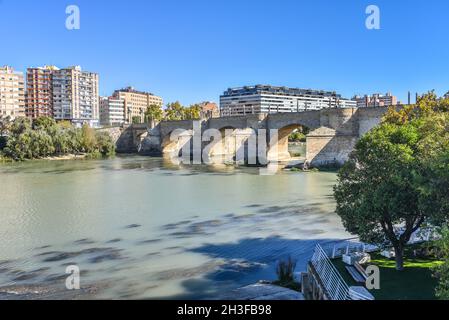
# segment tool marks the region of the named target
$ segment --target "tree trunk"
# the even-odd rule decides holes
[[[404,269],[404,258],[403,260],[404,251],[403,247],[400,245],[394,247],[395,255],[396,266],[396,270],[401,271],[405,270]]]

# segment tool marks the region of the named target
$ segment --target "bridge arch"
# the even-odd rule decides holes
[[[236,133],[237,129],[233,126],[229,125],[222,125],[221,127],[209,129],[205,134],[204,137],[206,141],[203,141],[208,150],[206,150],[208,153],[207,157],[214,163],[221,163],[231,161],[234,159],[234,155],[236,152]]]
[[[141,148],[142,148],[142,144],[144,140],[148,135],[148,129],[146,125],[138,125],[134,127],[132,133],[132,140],[134,149],[138,151],[136,152],[140,152]]]
[[[268,153],[270,159],[284,161],[292,160],[292,158],[299,158],[297,157],[305,158],[305,151],[301,151],[301,155],[297,154],[298,151],[290,151],[290,143],[294,141],[289,140],[293,133],[297,132],[306,135],[310,130],[310,128],[299,123],[294,123],[287,124],[283,127],[275,129],[271,129],[268,139],[269,143],[269,148]],[[308,143],[305,140],[304,143]]]
[[[311,130],[321,127],[321,112],[318,110],[314,111],[301,112],[289,113],[282,113],[272,114],[268,115],[267,124],[267,129],[277,129],[279,130],[283,128],[295,125],[309,128]]]
[[[161,151],[164,156],[177,157],[182,156],[182,152],[188,145],[191,152],[191,146],[193,134],[194,134],[192,129],[188,130],[182,129],[174,129],[168,132],[162,137],[161,142]]]
[[[201,125],[197,123],[199,121],[185,120],[178,120],[176,121],[163,121],[159,124],[159,128],[160,140],[161,147],[160,147],[162,155],[166,157],[178,157],[182,156],[182,151],[190,150],[189,151],[192,155],[192,138],[194,135],[194,130],[201,130]],[[186,149],[189,147],[190,145],[190,149]]]
[[[317,111],[298,112],[290,113],[281,113],[268,115],[267,123],[268,159],[271,161],[288,161],[292,159],[289,149],[289,136],[296,130],[302,130],[307,129],[307,132],[314,129],[321,127],[321,113],[318,109]]]

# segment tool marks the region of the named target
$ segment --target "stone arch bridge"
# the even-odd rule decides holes
[[[307,127],[310,131],[306,138],[306,160],[313,166],[320,166],[332,164],[340,165],[344,163],[360,137],[378,124],[388,108],[384,107],[374,108],[352,108],[330,109],[292,113],[264,114],[216,118],[200,121],[165,121],[150,127],[145,124],[130,126],[122,129],[121,133],[117,140],[117,152],[139,153],[150,155],[173,154],[190,143],[190,148],[203,152],[206,147],[204,143],[196,146],[191,141],[196,132],[206,133],[210,128],[223,133],[229,129],[235,141],[230,144],[216,143],[206,151],[215,155],[233,155],[243,149],[253,133],[260,134],[267,147],[267,160],[276,159],[287,160],[290,156],[288,149],[288,137],[296,128]],[[173,140],[172,136],[175,131],[179,131],[178,139]],[[277,136],[274,140],[269,132],[277,132]],[[259,145],[262,140],[257,140]]]

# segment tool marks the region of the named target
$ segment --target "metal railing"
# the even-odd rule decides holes
[[[350,254],[356,252],[366,252],[368,253],[381,250],[382,249],[380,246],[366,243],[360,241],[359,238],[351,238],[336,242],[332,242],[328,244],[323,244],[322,248],[330,259],[341,257],[345,254]],[[416,244],[429,241],[438,239],[439,237],[434,228],[430,227],[420,228],[420,229],[413,233],[408,244]],[[399,236],[403,231],[404,232],[403,228],[396,228],[395,231]]]
[[[366,243],[360,242],[358,238],[352,238],[354,239],[349,239],[342,241],[323,247],[323,249],[330,258],[333,259],[341,257],[345,254],[349,254],[357,252],[367,252],[367,253],[379,250],[379,247],[375,245],[371,245]]]
[[[330,300],[351,300],[349,292],[349,287],[343,279],[338,271],[332,263],[326,253],[318,243],[312,257],[311,262],[323,285]]]
[[[354,290],[350,290],[350,288],[344,280],[339,272],[331,261],[323,248],[317,243],[314,253],[312,257],[311,262],[323,286],[326,291],[327,295],[330,300],[371,300],[371,298],[363,295]]]

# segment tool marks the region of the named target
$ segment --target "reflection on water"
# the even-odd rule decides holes
[[[8,298],[22,287],[33,291],[54,288],[64,292],[66,266],[75,264],[81,268],[81,285],[86,289],[84,298],[207,298],[262,279],[275,279],[275,262],[289,254],[299,261],[297,271],[305,270],[305,263],[317,241],[331,241],[348,237],[333,210],[332,189],[336,176],[331,173],[300,173],[282,172],[273,176],[260,176],[257,168],[222,166],[175,166],[160,159],[134,156],[129,156],[100,161],[41,161],[0,165],[1,188],[0,199],[0,288],[0,298]]]

